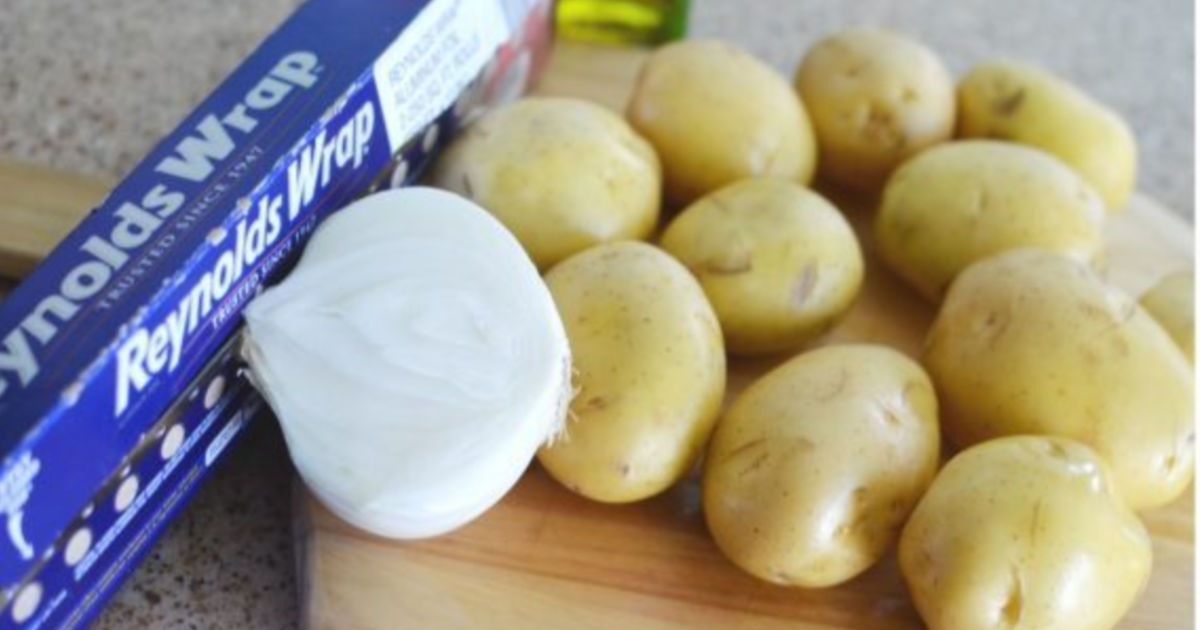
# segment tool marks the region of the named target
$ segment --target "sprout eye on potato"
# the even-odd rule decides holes
[[[691,471],[715,423],[725,390],[725,357],[718,323],[698,284],[683,266],[661,250],[641,242],[619,242],[593,247],[563,261],[544,276],[563,321],[572,353],[578,391],[571,405],[571,416],[562,438],[539,452],[538,458],[550,475],[577,493],[599,501],[624,502],[640,500],[663,491]]]
[[[789,181],[766,178],[744,180],[715,191],[689,206],[670,223],[662,235],[662,247],[690,268],[700,282],[721,323],[727,349],[734,354],[758,354],[793,349],[823,333],[850,307],[862,284],[863,260],[853,229],[833,205],[819,195]]]
[[[661,170],[655,150],[619,116],[601,106],[581,100],[562,98],[525,98],[486,115],[470,126],[447,148],[434,167],[433,184],[471,198],[497,217],[517,238],[541,270],[570,255],[601,242],[647,238],[656,226],[661,198]]]
[[[1103,460],[1082,444],[1059,438],[1019,436],[992,440],[961,452],[945,465],[916,507],[900,538],[899,565],[917,609],[930,630],[993,630],[1047,628],[1059,630],[1108,630],[1124,615],[1147,583],[1151,567],[1151,542],[1143,525],[1110,489]]]
[[[846,187],[869,190],[878,188],[892,169],[909,156],[950,137],[954,131],[955,109],[954,84],[946,68],[937,55],[920,43],[889,31],[871,28],[854,28],[835,34],[820,41],[806,54],[796,74],[795,83],[812,120],[819,147],[819,173],[822,178]]]
[[[904,163],[887,182],[876,218],[874,232],[880,255],[893,270],[931,300],[939,300],[952,279],[969,264],[995,254],[1026,246],[1035,246],[1088,262],[1100,252],[1105,208],[1098,194],[1070,168],[1046,152],[1017,144],[985,140],[953,141],[927,150]]]
[[[811,180],[815,168],[816,150],[810,121],[802,103],[783,77],[761,61],[727,43],[713,40],[686,40],[661,47],[651,54],[642,68],[627,108],[627,116],[634,128],[652,143],[663,161],[665,197],[674,208],[682,206],[711,191],[742,178],[757,176],[774,176],[806,184]]]
[[[1135,139],[1128,126],[1120,116],[1066,81],[1031,65],[1006,61],[992,61],[975,66],[960,82],[958,88],[958,135],[962,137],[988,137],[1013,141],[1038,147],[1056,156],[1074,169],[1100,193],[1110,211],[1122,210],[1134,187],[1137,169],[1137,149]]]
[[[1164,505],[1180,495],[1191,481],[1194,458],[1192,367],[1169,336],[1137,303],[1102,281],[1087,265],[1042,250],[1024,249],[999,255],[969,266],[952,285],[929,331],[922,361],[938,388],[946,437],[961,447],[1004,435],[1025,434],[1057,435],[1078,440],[1095,449],[1108,462],[1116,488],[1130,507],[1141,509]]]
[[[900,527],[935,474],[939,451],[937,404],[930,381],[920,366],[900,353],[882,346],[834,345],[801,354],[759,379],[740,395],[719,424],[708,450],[703,479],[703,505],[708,526],[718,546],[734,563],[759,578],[784,585],[814,587],[834,585],[853,578],[879,560],[897,538]]]

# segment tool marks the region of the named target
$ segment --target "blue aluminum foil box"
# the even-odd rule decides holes
[[[227,342],[182,395],[145,434],[58,536],[56,542],[37,559],[33,572],[16,587],[6,614],[0,616],[0,630],[27,628],[64,630],[80,627],[95,616],[177,513],[225,451],[231,441],[264,405],[245,379],[239,377],[235,337]]]
[[[0,614],[11,615],[20,584],[28,583],[67,528],[174,402],[178,400],[240,323],[240,310],[263,284],[279,278],[320,219],[373,187],[407,182],[419,173],[442,141],[485,106],[520,92],[543,56],[549,2],[540,0],[308,0],[123,181],[0,306],[0,606]]]

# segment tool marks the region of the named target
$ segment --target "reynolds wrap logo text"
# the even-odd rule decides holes
[[[188,202],[187,196],[164,180],[151,186],[138,201],[127,200],[109,214],[111,221],[108,228],[90,236],[79,246],[82,261],[65,271],[57,285],[57,291],[41,300],[0,342],[0,399],[15,385],[27,387],[35,380],[41,367],[35,348],[49,346],[61,328],[74,318],[85,301],[103,292],[116,273],[130,261],[135,250],[148,242],[165,222]],[[232,154],[238,143],[264,120],[263,113],[276,107],[296,88],[309,88],[317,81],[318,58],[312,52],[298,51],[286,55],[244,95],[240,102],[222,115],[211,113],[202,118],[192,133],[177,143],[172,152],[153,167],[157,173],[195,183],[205,182],[220,162]],[[147,363],[174,339],[167,337],[155,337],[148,342]],[[117,412],[125,406],[118,401]],[[178,358],[172,355],[172,366]],[[232,274],[233,268],[222,273]]]
[[[218,245],[233,241],[217,257],[213,266],[194,282],[172,311],[160,323],[141,326],[128,335],[117,350],[115,414],[123,413],[135,393],[143,390],[156,374],[174,371],[182,357],[187,339],[205,322],[218,304],[229,297],[239,303],[248,298],[261,279],[239,285],[240,280],[257,272],[256,264],[304,210],[333,179],[332,174],[343,167],[358,168],[364,160],[375,125],[375,111],[371,102],[365,102],[336,132],[324,129],[308,144],[299,150],[296,159],[287,165],[286,186],[280,193],[266,193],[259,197],[253,209],[247,208],[234,228],[232,240],[224,232],[210,235],[211,242]]]

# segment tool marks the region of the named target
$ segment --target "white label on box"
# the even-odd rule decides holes
[[[497,0],[435,0],[429,3],[375,63],[373,71],[391,151],[396,151],[451,104],[490,59],[498,46],[507,39],[509,33],[505,13]]]
[[[502,0],[503,10],[506,16],[507,23],[510,33],[519,31],[524,21],[530,14],[532,9],[540,0]]]

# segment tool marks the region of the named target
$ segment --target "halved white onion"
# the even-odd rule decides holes
[[[515,483],[539,447],[562,428],[570,395],[570,357],[564,327],[536,268],[513,236],[487,212],[457,195],[430,188],[404,188],[377,193],[353,203],[327,219],[314,233],[297,267],[281,284],[265,291],[245,309],[247,328],[243,351],[255,383],[279,419],[293,462],[310,489],[329,509],[353,525],[384,537],[413,538],[437,535],[467,523],[498,501]]]

